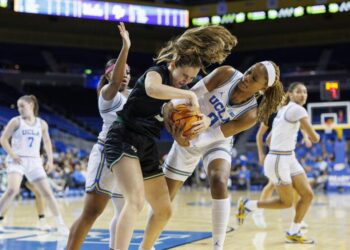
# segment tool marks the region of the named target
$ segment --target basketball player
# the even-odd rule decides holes
[[[67,245],[67,250],[79,250],[87,234],[98,217],[104,210],[110,198],[112,198],[114,209],[114,216],[110,224],[110,249],[113,249],[116,224],[119,212],[124,204],[123,197],[114,187],[114,179],[105,163],[104,147],[104,143],[108,129],[117,116],[116,112],[122,109],[129,94],[128,85],[130,81],[130,69],[126,62],[131,44],[128,31],[125,28],[124,24],[120,23],[118,26],[123,43],[123,46],[117,60],[113,59],[107,62],[104,76],[103,74],[97,88],[98,98],[98,106],[100,114],[103,120],[102,130],[98,137],[98,142],[93,146],[88,163],[88,171],[86,185],[86,192],[85,202],[82,214],[72,225]]]
[[[8,154],[6,161],[8,177],[8,184],[7,189],[0,200],[0,215],[4,212],[17,194],[19,190],[23,176],[24,175],[43,196],[56,220],[58,233],[66,235],[70,232],[65,225],[62,217],[59,211],[57,202],[50,187],[40,156],[40,144],[42,139],[44,143],[44,148],[46,152],[48,160],[46,164],[48,169],[53,169],[53,158],[51,141],[48,130],[48,126],[45,121],[38,117],[39,106],[36,97],[32,95],[24,95],[18,99],[17,104],[20,116],[12,118],[7,125],[1,137],[1,143],[4,149]],[[8,140],[11,138],[11,146]]]
[[[158,65],[150,68],[139,78],[122,111],[118,112],[118,116],[108,132],[105,145],[106,159],[109,167],[112,171],[118,185],[125,198],[125,204],[118,220],[116,232],[116,249],[127,250],[129,246],[137,217],[143,207],[145,198],[152,208],[153,214],[148,218],[149,224],[145,230],[148,236],[141,244],[140,249],[150,249],[164,227],[171,214],[171,207],[169,193],[162,170],[159,166],[159,156],[155,139],[160,133],[163,123],[162,110],[165,103],[173,98],[187,99],[195,108],[199,108],[198,99],[194,92],[188,90],[180,89],[191,82],[197,75],[201,68],[204,68],[204,64],[222,62],[236,44],[236,38],[225,28],[217,26],[204,27],[189,29],[179,37],[169,42],[159,53],[155,60]],[[204,117],[201,121],[199,133],[209,125],[209,119]]]
[[[280,197],[261,201],[242,199],[239,200],[237,208],[237,218],[239,223],[243,224],[246,214],[259,208],[272,209],[282,209],[291,207],[293,204],[293,191],[296,190],[300,197],[297,205],[295,209],[296,213],[292,224],[286,235],[286,242],[291,243],[311,244],[315,241],[306,238],[300,233],[301,222],[310,206],[313,198],[313,192],[307,178],[304,170],[295,157],[294,151],[296,143],[296,139],[299,128],[303,129],[313,143],[319,142],[320,137],[313,128],[310,123],[307,112],[302,106],[306,103],[307,97],[307,90],[304,84],[298,82],[290,85],[288,91],[288,96],[286,100],[286,104],[279,110],[274,122],[272,130],[267,140],[270,146],[270,150],[264,162],[264,170],[265,174],[274,184]]]
[[[256,135],[256,140],[258,152],[259,164],[263,166],[265,158],[265,154],[263,148],[263,138],[266,133],[269,134],[272,128],[273,122],[278,112],[271,114],[268,120],[268,123],[261,122],[259,129]],[[266,228],[266,224],[263,213],[263,209],[257,209],[252,213],[252,217],[256,226],[262,228]],[[263,189],[260,195],[259,200],[266,200],[271,198],[274,188],[274,183],[270,179],[267,184]],[[312,147],[312,143],[309,139],[307,135],[304,131],[302,131],[304,144],[308,147]],[[296,205],[299,199],[298,193],[294,192],[294,205]],[[301,228],[306,228],[309,226],[303,221],[300,223],[302,224]]]
[[[213,250],[223,249],[230,212],[230,200],[227,185],[231,167],[231,144],[232,136],[253,126],[257,120],[266,120],[269,115],[275,111],[284,93],[282,84],[279,80],[279,69],[272,61],[264,61],[251,66],[244,74],[229,66],[223,66],[218,68],[196,84],[191,90],[195,92],[199,99],[200,108],[201,112],[211,118],[211,124],[209,128],[197,137],[186,143],[186,138],[182,138],[182,144],[188,147],[181,147],[178,142],[174,143],[163,166],[171,198],[172,200],[188,177],[192,175],[201,158],[208,176],[212,198],[212,218]],[[263,98],[258,108],[255,95],[263,92]],[[193,128],[194,133],[197,128]]]

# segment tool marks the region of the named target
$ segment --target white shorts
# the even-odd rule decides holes
[[[231,164],[231,150],[232,148],[231,139],[228,140],[216,142],[208,146],[200,148],[192,147],[183,147],[179,146],[175,141],[163,165],[163,171],[166,177],[172,179],[182,181],[184,182],[187,178],[191,176],[195,169],[201,158],[203,161],[203,165],[207,174],[209,163],[216,159],[223,159],[227,161]]]
[[[87,172],[86,185],[86,192],[91,192],[95,191],[99,193],[105,194],[111,196],[109,197],[121,198],[122,196],[117,188],[116,181],[114,177],[112,172],[106,166],[104,150],[104,146],[98,143],[96,143],[93,147],[89,157]]]
[[[284,185],[288,185],[292,183],[292,177],[301,174],[305,173],[303,168],[297,160],[293,151],[284,152],[280,151],[270,151],[266,157],[264,163],[264,170],[265,176],[267,176],[273,183],[278,185],[282,184]]]
[[[12,158],[9,156],[6,157],[7,174],[16,172],[22,175],[25,175],[29,182],[32,182],[37,181],[41,179],[47,178],[47,175],[43,167],[43,163],[41,158],[39,157],[20,157],[22,161],[22,163],[20,164],[14,163]]]

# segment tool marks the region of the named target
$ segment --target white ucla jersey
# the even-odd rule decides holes
[[[270,151],[291,151],[295,149],[297,138],[298,133],[300,126],[299,120],[304,117],[308,117],[307,111],[301,106],[293,102],[289,102],[289,104],[283,107],[278,111],[277,115],[274,120],[271,133],[272,133],[270,145]]]
[[[28,125],[19,115],[19,126],[16,131],[12,135],[11,142],[11,146],[13,150],[18,156],[29,157],[40,157],[40,149],[42,137],[42,133],[41,118],[36,117],[34,125]]]
[[[101,94],[99,95],[98,102],[98,107],[101,118],[102,116],[103,122],[102,129],[100,133],[99,134],[98,139],[104,141],[106,137],[108,131],[112,123],[116,120],[117,116],[117,112],[121,110],[126,102],[127,98],[122,94],[119,91],[112,100],[108,101],[104,100]]]
[[[232,77],[228,81],[218,88],[199,97],[198,99],[200,107],[201,112],[211,118],[211,127],[216,127],[222,124],[232,120],[236,119],[257,106],[257,102],[255,97],[250,98],[249,100],[244,103],[236,105],[230,105],[230,97],[232,93],[237,85],[243,74],[237,70],[236,70]]]

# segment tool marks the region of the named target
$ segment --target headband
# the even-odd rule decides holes
[[[271,62],[267,61],[262,61],[261,63],[263,64],[267,71],[268,79],[268,87],[270,87],[274,84],[276,76],[276,72],[275,68]]]
[[[115,64],[113,64],[108,67],[107,68],[106,70],[105,68],[105,75],[109,74],[114,68]]]

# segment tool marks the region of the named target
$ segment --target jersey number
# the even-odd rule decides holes
[[[32,147],[34,141],[34,137],[28,137],[29,148],[30,147]]]

